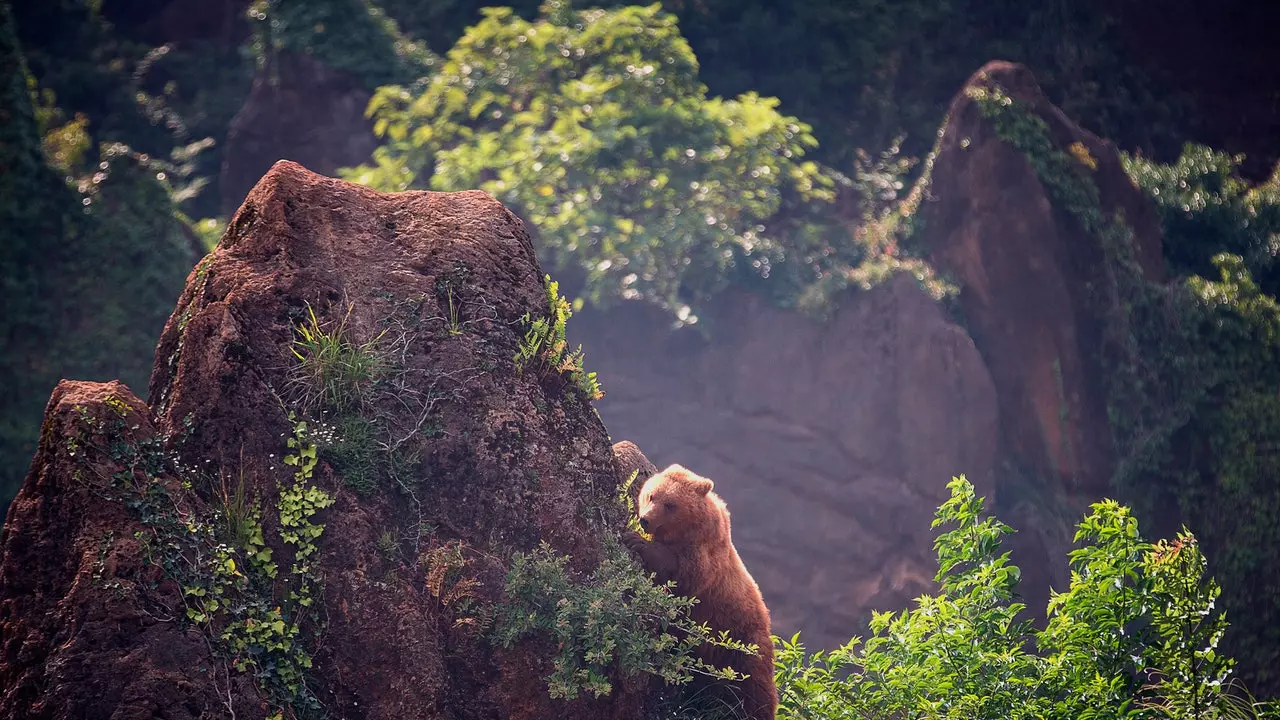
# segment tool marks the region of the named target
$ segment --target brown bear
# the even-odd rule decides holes
[[[730,515],[723,500],[713,490],[713,481],[676,464],[649,478],[639,491],[638,508],[640,526],[654,538],[649,542],[635,532],[627,534],[627,546],[637,552],[645,569],[654,573],[659,584],[675,580],[677,593],[699,599],[691,612],[694,621],[706,623],[714,632],[727,631],[733,639],[758,646],[758,656],[705,644],[697,651],[700,659],[718,668],[729,667],[750,677],[738,682],[716,681],[713,690],[721,700],[739,708],[739,715],[750,720],[774,720],[777,709],[770,617],[760,592],[733,545],[730,532]]]

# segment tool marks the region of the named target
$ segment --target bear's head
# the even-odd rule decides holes
[[[710,528],[706,526],[716,523],[722,512],[717,510],[717,496],[712,492],[714,485],[710,479],[700,476],[677,464],[673,464],[661,472],[650,477],[640,489],[638,513],[641,527],[658,542],[670,543],[694,536],[706,534]]]

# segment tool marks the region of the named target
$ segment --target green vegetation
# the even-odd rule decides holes
[[[1016,590],[1020,572],[1001,550],[1001,538],[1013,530],[992,517],[983,517],[983,503],[963,476],[950,482],[951,498],[939,508],[934,525],[949,526],[936,540],[939,592],[918,598],[916,607],[901,612],[875,614],[867,641],[856,638],[836,650],[807,656],[798,638],[778,640],[777,672],[781,719],[820,720],[863,718],[1162,718],[1167,719],[1277,717],[1280,709],[1251,701],[1231,678],[1233,661],[1218,648],[1227,623],[1217,601],[1219,586],[1205,574],[1206,562],[1193,536],[1184,530],[1174,540],[1149,543],[1140,536],[1137,521],[1126,508],[1111,500],[1095,503],[1076,531],[1070,588],[1050,598],[1048,626],[1038,631],[1022,618]]]
[[[810,123],[824,144],[816,153],[835,168],[854,165],[860,148],[883,148],[905,132],[908,153],[926,153],[951,97],[970,73],[992,58],[1028,63],[1054,100],[1087,125],[1127,147],[1164,148],[1184,137],[1198,118],[1187,117],[1186,87],[1160,64],[1137,50],[1122,26],[1146,21],[1134,6],[1085,0],[1067,5],[994,0],[903,0],[891,3],[862,0],[819,0],[782,6],[774,0],[662,0],[661,7],[678,18],[681,31],[700,60],[700,76],[713,94],[729,97],[752,91],[780,99],[786,110]],[[385,0],[383,5],[408,33],[443,52],[481,18],[481,3],[452,0],[423,3],[406,0]],[[537,18],[539,0],[505,2],[522,18]],[[612,9],[628,4],[611,0],[588,5]]]
[[[83,117],[67,120],[51,105],[52,93],[35,93],[17,46],[8,5],[0,8],[0,65],[6,68],[0,87],[0,168],[0,274],[0,380],[9,390],[0,401],[0,497],[7,501],[16,492],[34,454],[42,410],[55,383],[64,377],[98,380],[120,379],[135,388],[145,388],[153,360],[155,343],[196,257],[175,214],[167,167],[117,144],[94,145],[86,134]]]
[[[558,270],[585,274],[585,297],[604,307],[620,299],[643,299],[669,309],[681,324],[699,320],[693,308],[735,280],[757,284],[785,304],[825,271],[858,265],[868,253],[838,216],[834,204],[839,192],[870,194],[871,187],[902,187],[893,175],[905,169],[894,161],[859,164],[854,179],[803,158],[817,144],[805,123],[777,112],[777,100],[748,93],[733,100],[709,97],[697,76],[698,63],[672,17],[655,6],[579,11],[562,2],[550,2],[531,23],[504,9],[486,9],[484,20],[468,30],[424,87],[382,87],[369,106],[376,132],[386,140],[370,164],[344,173],[347,177],[385,191],[425,186],[443,191],[483,187],[536,226],[546,262]]]
[[[1187,144],[1176,162],[1166,165],[1127,156],[1123,157],[1127,170],[1160,212],[1163,226],[1163,254],[1171,272],[1209,277],[1217,275],[1213,257],[1224,252],[1242,257],[1265,291],[1274,296],[1280,289],[1275,259],[1280,252],[1280,171],[1265,183],[1253,187],[1238,175],[1242,156],[1230,156],[1201,145]]]
[[[557,554],[545,543],[532,553],[516,553],[506,582],[505,597],[495,628],[497,642],[506,647],[530,635],[549,634],[556,643],[552,674],[547,678],[551,697],[572,699],[585,692],[599,698],[612,692],[611,670],[630,677],[642,672],[657,676],[669,684],[686,684],[697,674],[730,679],[742,677],[731,668],[715,668],[694,657],[694,650],[704,643],[754,654],[758,649],[690,620],[687,614],[695,600],[673,594],[674,583],[658,587],[640,569],[615,536],[605,536],[606,556],[588,578],[576,579],[566,566],[570,558]]]
[[[1129,172],[1162,210],[1165,233],[1170,240],[1169,266],[1174,272],[1191,272],[1207,266],[1217,271],[1217,280],[1194,275],[1167,285],[1149,282],[1135,262],[1131,232],[1120,217],[1103,214],[1086,153],[1054,148],[1044,123],[998,89],[973,93],[1003,139],[1024,152],[1057,205],[1097,239],[1105,257],[1103,274],[1093,292],[1095,311],[1102,324],[1101,366],[1105,368],[1111,428],[1118,457],[1113,486],[1152,519],[1173,509],[1196,529],[1229,592],[1223,603],[1239,616],[1228,645],[1258,681],[1269,684],[1280,678],[1279,581],[1272,580],[1280,534],[1280,493],[1273,480],[1280,471],[1280,457],[1264,439],[1280,434],[1280,403],[1274,392],[1280,381],[1280,304],[1254,280],[1255,271],[1271,278],[1280,226],[1280,196],[1274,182],[1249,190],[1234,174],[1235,160],[1192,146],[1173,167],[1129,159]]]
[[[817,0],[784,8],[773,0],[666,0],[646,7],[523,1],[482,14],[460,0],[256,0],[246,16],[208,33],[173,27],[157,13],[73,0],[0,4],[0,495],[10,496],[34,452],[40,412],[57,378],[120,379],[141,389],[153,362],[153,346],[191,264],[215,246],[225,219],[211,218],[220,163],[217,144],[246,96],[255,67],[270,81],[282,55],[303,55],[377,93],[369,111],[386,145],[350,176],[382,189],[484,187],[530,221],[547,265],[584,281],[584,297],[598,306],[637,299],[664,307],[678,323],[706,325],[709,299],[735,285],[821,316],[845,288],[869,288],[900,271],[911,273],[935,298],[952,289],[903,247],[909,244],[931,161],[918,163],[955,90],[982,63],[996,56],[1026,63],[1066,112],[1126,148],[1168,149],[1202,119],[1187,117],[1181,91],[1193,79],[1163,76],[1158,61],[1139,60],[1119,19],[1146,18],[1127,4]],[[1091,288],[1118,464],[1114,487],[1144,520],[1175,510],[1196,531],[1236,622],[1225,634],[1226,646],[1264,683],[1280,681],[1280,174],[1253,188],[1240,177],[1241,158],[1189,145],[1172,165],[1126,157],[1126,168],[1160,211],[1170,284],[1148,283],[1137,265],[1125,219],[1105,213],[1084,146],[1056,147],[1042,122],[997,88],[974,96],[1004,140],[1024,152],[1058,208],[1099,243],[1104,273]],[[1226,624],[1190,623],[1216,597],[1190,536],[1147,547],[1117,506],[1095,506],[1078,584],[1056,602],[1051,626],[1034,634],[1012,618],[1014,569],[992,554],[967,576],[944,561],[942,594],[910,613],[881,617],[864,648],[800,661],[798,645],[782,664],[803,717],[896,712],[904,716],[1235,713],[1218,683],[1225,670],[1213,646]],[[411,342],[429,332],[436,341],[468,342],[479,318],[490,318],[485,299],[462,272],[440,279],[435,317],[423,312],[427,298],[393,299],[376,323],[308,310],[294,317],[298,364],[287,392],[306,423],[296,425],[290,453],[299,474],[281,486],[281,543],[294,551],[288,574],[308,575],[321,526],[312,522],[331,497],[308,482],[318,456],[335,464],[349,488],[399,491],[418,510],[417,531],[387,530],[388,555],[423,539],[416,471],[429,440],[441,435],[440,405],[460,398],[470,373],[492,372],[503,357],[448,375],[395,363]],[[184,497],[156,480],[167,472],[204,492],[209,480],[170,465],[150,442],[98,446],[133,472],[109,480],[113,497],[129,504],[148,525],[147,552],[189,591],[189,620],[226,645],[240,669],[254,672],[277,707],[312,711],[306,679],[307,582],[280,608],[269,600],[281,573],[263,528],[263,499],[223,478],[206,513],[179,524],[169,510]],[[625,669],[681,678],[681,659],[648,664],[638,658],[663,640],[663,607],[655,596],[624,599],[634,589],[619,563],[594,579],[572,578],[559,558],[529,555],[512,585],[537,610],[521,632],[570,632],[553,679],[555,693],[601,692],[612,657]],[[549,281],[546,317],[528,317],[514,362],[518,370],[600,397],[596,376],[568,349],[564,325],[574,308]],[[983,553],[1004,530],[972,519],[968,500],[943,511]],[[600,619],[590,600],[649,608],[651,616],[610,617],[607,634],[583,631]],[[433,567],[432,594],[440,602],[465,602],[443,555]],[[830,662],[867,678],[855,704]],[[568,602],[562,617],[539,603],[548,587]],[[1155,679],[1134,668],[1126,656],[1164,669]],[[652,632],[615,638],[626,620]],[[1233,107],[1202,108],[1206,119],[1236,113]],[[899,199],[909,173],[921,175],[912,193]]]
[[[313,663],[306,646],[312,639],[307,628],[315,629],[322,621],[316,610],[311,607],[319,578],[310,559],[325,526],[312,522],[316,513],[334,502],[332,496],[312,484],[311,477],[316,461],[316,447],[307,440],[307,423],[296,421],[287,443],[291,451],[284,456],[284,464],[297,468],[290,482],[281,483],[278,504],[280,541],[295,548],[289,572],[282,578],[262,529],[260,501],[246,502],[242,493],[216,509],[213,523],[189,518],[184,525],[188,535],[182,542],[204,542],[186,550],[197,553],[192,568],[179,577],[187,600],[187,618],[207,633],[218,655],[228,659],[236,671],[253,675],[278,712],[288,707],[299,717],[313,717],[323,709],[308,687],[306,677]],[[235,532],[225,537],[213,531],[218,521]],[[288,589],[283,603],[276,597],[279,583]]]
[[[587,372],[583,367],[584,353],[581,347],[567,353],[567,321],[572,315],[570,304],[558,293],[558,284],[547,275],[544,279],[548,305],[548,316],[532,319],[527,312],[521,319],[528,328],[513,359],[518,373],[522,373],[531,366],[540,378],[557,377],[567,372],[570,382],[589,400],[598,400],[604,396],[594,372]]]
[[[108,416],[97,418],[86,408],[80,408],[81,433],[68,440],[66,450],[85,470],[76,476],[93,487],[99,498],[126,506],[145,528],[135,534],[146,564],[157,567],[183,590],[182,620],[197,628],[210,644],[214,660],[254,678],[264,698],[277,713],[301,719],[323,717],[323,709],[306,683],[312,662],[308,648],[323,620],[312,604],[319,580],[311,559],[324,526],[313,522],[317,512],[333,502],[330,495],[312,484],[316,450],[306,437],[306,423],[295,423],[284,463],[297,469],[290,481],[280,483],[279,536],[271,540],[295,547],[288,573],[280,573],[262,523],[262,497],[251,497],[242,473],[235,488],[230,487],[221,467],[218,486],[203,471],[184,465],[170,448],[183,445],[184,437],[136,437],[138,419],[126,403],[107,397]],[[106,478],[95,473],[93,464],[106,458],[123,469]],[[214,486],[213,503],[202,503],[198,493]]]
[[[299,363],[291,383],[299,392],[301,405],[309,408],[324,407],[338,413],[361,409],[367,402],[371,386],[383,369],[383,361],[376,346],[386,332],[358,345],[350,340],[345,326],[352,307],[332,331],[323,329],[313,309],[307,304],[307,322],[296,327],[296,335],[292,350]]]

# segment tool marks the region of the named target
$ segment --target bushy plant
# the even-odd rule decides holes
[[[1136,157],[1122,156],[1126,170],[1159,210],[1163,228],[1163,251],[1170,270],[1178,274],[1216,276],[1212,261],[1215,255],[1224,252],[1241,256],[1269,294],[1273,295],[1279,290],[1275,259],[1280,252],[1280,167],[1270,181],[1253,187],[1239,176],[1239,168],[1244,157],[1216,151],[1203,145],[1187,144],[1177,161],[1167,165]]]
[[[545,543],[531,553],[516,553],[506,583],[504,600],[495,629],[495,640],[506,648],[526,637],[546,633],[556,641],[552,672],[547,679],[550,696],[571,700],[584,692],[598,697],[612,693],[612,673],[619,672],[626,677],[648,672],[675,686],[689,682],[697,673],[730,680],[742,676],[731,668],[711,667],[693,654],[704,642],[753,654],[757,649],[689,619],[688,611],[697,600],[673,594],[673,584],[655,586],[612,534],[605,537],[606,556],[589,577],[578,577],[568,569],[569,557],[557,554]]]
[[[950,482],[951,498],[939,508],[934,524],[951,526],[936,539],[939,592],[918,598],[916,607],[896,613],[876,613],[865,643],[856,638],[838,649],[806,656],[798,637],[778,641],[777,668],[781,718],[815,720],[866,718],[1203,718],[1276,716],[1272,705],[1251,702],[1230,677],[1233,662],[1217,648],[1227,623],[1216,601],[1220,589],[1205,573],[1206,563],[1193,536],[1184,530],[1174,541],[1145,542],[1130,511],[1112,500],[1095,503],[1076,531],[1070,587],[1050,598],[1047,627],[1038,631],[1022,618],[1016,590],[1020,574],[999,544],[1012,530],[992,517],[983,517],[983,503],[963,476]]]

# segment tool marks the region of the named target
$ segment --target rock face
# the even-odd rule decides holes
[[[279,52],[274,58],[272,72],[260,71],[255,78],[249,96],[230,124],[225,144],[222,170],[219,180],[223,214],[230,215],[239,207],[248,192],[276,161],[285,159],[299,163],[322,175],[334,175],[338,168],[357,165],[367,160],[377,144],[370,121],[363,115],[372,93],[350,74],[329,68],[306,53]]]
[[[624,522],[617,496],[618,468],[603,425],[580,393],[556,374],[517,373],[512,361],[526,321],[547,313],[546,289],[527,234],[516,218],[483,192],[383,195],[281,162],[262,179],[236,214],[220,247],[194,270],[157,350],[149,408],[122,385],[63,382],[50,400],[37,456],[27,482],[11,507],[0,543],[0,716],[18,718],[265,718],[286,694],[299,718],[321,705],[330,718],[638,718],[647,693],[640,679],[616,678],[610,697],[564,703],[550,700],[545,680],[555,648],[549,636],[501,647],[482,636],[504,589],[505,557],[545,541],[584,571],[601,559],[603,528]],[[293,351],[312,310],[320,327],[357,345],[373,341],[382,370],[353,396],[344,415],[321,403]],[[228,565],[225,547],[260,547]],[[319,462],[310,467],[308,448],[318,448]],[[312,420],[304,431],[289,412]]]
[[[215,668],[203,635],[178,629],[173,615],[184,607],[181,588],[165,582],[160,568],[147,562],[149,529],[121,502],[103,502],[102,493],[112,476],[125,470],[127,464],[93,448],[98,439],[90,429],[118,419],[128,423],[114,438],[123,447],[149,443],[157,436],[144,405],[122,384],[63,382],[54,390],[46,414],[40,447],[25,486],[11,505],[3,535],[3,563],[0,567],[0,667],[0,715],[14,718],[197,717],[252,715],[257,706],[252,681],[245,677],[212,676]],[[240,699],[228,707],[227,692]]]
[[[715,309],[712,343],[690,332],[670,332],[662,315],[626,305],[605,315],[585,313],[574,328],[609,394],[598,406],[611,432],[637,441],[660,466],[676,461],[715,479],[733,514],[735,542],[766,597],[779,635],[802,629],[810,647],[831,647],[862,631],[871,610],[901,609],[931,587],[936,564],[929,524],[950,476],[965,473],[1018,532],[1008,543],[1024,573],[1020,590],[1033,612],[1042,612],[1051,586],[1065,588],[1065,560],[1078,505],[1106,494],[1113,464],[1105,395],[1097,356],[1099,328],[1089,305],[1088,288],[1101,271],[1101,247],[1067,213],[1055,208],[1024,154],[1001,139],[967,91],[994,83],[1046,122],[1055,148],[1080,144],[1097,163],[1091,173],[1106,213],[1121,210],[1134,233],[1135,255],[1150,279],[1162,274],[1160,236],[1154,212],[1124,173],[1114,146],[1073,124],[1048,102],[1025,67],[994,62],[975,75],[953,103],[932,173],[919,240],[936,266],[962,288],[959,302],[965,329],[951,323],[906,277],[844,301],[839,315],[824,327],[746,297],[725,298]]]
[[[827,326],[813,323],[746,294],[727,297],[714,308],[715,337],[707,343],[694,331],[671,332],[662,312],[629,304],[605,314],[585,310],[569,327],[574,342],[584,342],[590,367],[598,371],[607,394],[597,407],[614,434],[634,440],[660,468],[675,461],[713,479],[732,513],[734,542],[770,606],[775,634],[787,636],[800,629],[808,647],[831,647],[860,632],[873,609],[901,608],[931,587],[936,567],[930,522],[952,476],[965,473],[983,495],[992,497],[997,441],[997,412],[994,386],[974,345],[910,279],[904,276],[847,301]]]
[[[1101,331],[1089,305],[1089,287],[1101,278],[1104,258],[1098,239],[1087,234],[1069,214],[1051,204],[1050,194],[1023,153],[1000,138],[967,89],[999,86],[1017,103],[1046,123],[1053,146],[1062,150],[1078,142],[1097,163],[1090,173],[1105,213],[1120,211],[1133,232],[1136,258],[1149,279],[1159,279],[1163,271],[1160,231],[1154,211],[1124,171],[1114,146],[1071,122],[1045,98],[1029,70],[1019,65],[994,61],[975,74],[952,102],[933,170],[930,197],[920,208],[924,226],[919,239],[934,265],[961,286],[960,305],[967,327],[991,372],[999,398],[1002,435],[1009,455],[1028,472],[1046,478],[1082,498],[1097,498],[1107,492],[1114,461],[1098,352]]]

